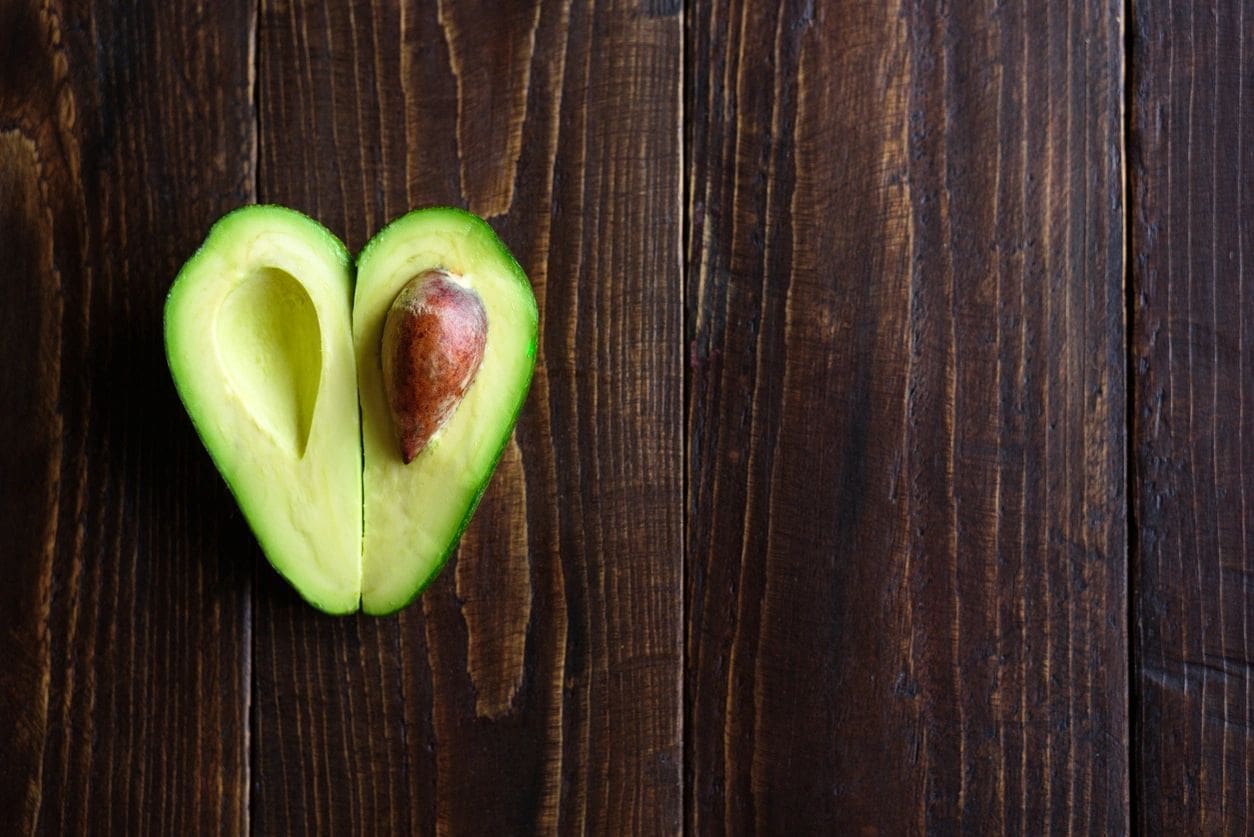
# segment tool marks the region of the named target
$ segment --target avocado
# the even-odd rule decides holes
[[[355,270],[344,245],[316,221],[278,206],[248,206],[223,217],[176,277],[165,306],[165,348],[175,387],[213,460],[224,476],[269,561],[309,603],[328,613],[390,614],[412,601],[441,569],[458,542],[509,438],[532,378],[539,315],[529,281],[486,222],[457,208],[415,210],[388,225],[364,247]]]
[[[166,354],[176,388],[203,442],[237,500],[269,561],[309,603],[330,614],[357,611],[361,591],[362,474],[355,362],[351,336],[352,264],[344,245],[317,222],[297,212],[277,206],[247,206],[225,216],[214,225],[202,246],[183,267],[168,294],[164,315]]]
[[[531,381],[539,326],[536,303],[526,275],[486,222],[461,209],[438,207],[413,211],[390,223],[367,244],[358,258],[352,332],[357,355],[364,463],[364,527],[361,604],[366,613],[382,615],[397,611],[415,598],[436,575],[455,548],[508,441]]]

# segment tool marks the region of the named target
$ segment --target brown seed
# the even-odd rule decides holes
[[[389,309],[384,326],[381,345],[383,382],[403,462],[409,464],[427,445],[431,438],[451,417],[472,382],[482,361],[487,334],[487,315],[478,293],[457,283],[447,271],[436,268],[415,276],[400,290]]]

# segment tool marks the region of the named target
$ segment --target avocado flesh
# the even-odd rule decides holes
[[[231,489],[270,563],[314,606],[333,615],[358,610],[361,590],[362,477],[355,363],[351,337],[352,267],[344,245],[318,223],[295,211],[273,206],[250,206],[234,211],[215,224],[201,248],[184,266],[171,289],[165,307],[165,347],[175,386],[204,444]]]
[[[484,220],[452,207],[417,210],[394,221],[368,243],[358,260],[352,331],[357,354],[364,465],[364,529],[361,604],[366,613],[382,615],[401,609],[421,592],[448,559],[476,506],[507,443],[530,383],[535,359],[538,315],[530,284],[517,263]],[[487,336],[480,368],[454,413],[413,461],[405,465],[392,423],[381,368],[381,337],[387,313],[398,293],[414,277],[431,269],[442,269],[479,294],[487,313]]]

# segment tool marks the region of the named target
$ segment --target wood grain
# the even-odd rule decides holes
[[[686,665],[688,825],[694,833],[1123,832],[1128,825],[1121,75],[1121,2],[1031,3],[789,2],[778,5],[712,0],[692,7],[688,39],[691,170],[688,298],[692,316]]]
[[[508,713],[525,672],[525,646],[532,605],[526,510],[526,485],[521,452],[516,442],[511,442],[504,452],[495,477],[499,485],[513,487],[513,494],[499,489],[488,494],[478,513],[487,521],[500,521],[500,525],[482,525],[471,528],[462,539],[459,561],[455,568],[456,592],[466,624],[467,650],[466,669],[474,688],[476,716],[496,718]]]
[[[1254,143],[1249,140],[1254,114],[1246,61],[1254,47],[1254,14],[1244,2],[1172,3],[1148,0],[1134,4],[1132,42],[1130,191],[1131,285],[1135,328],[1132,336],[1134,481],[1135,819],[1141,833],[1240,834],[1254,829],[1254,654],[1249,625],[1254,614],[1254,552],[1245,535],[1254,525],[1254,498],[1246,502],[1254,463],[1254,377],[1244,334],[1254,327],[1254,292],[1246,292],[1245,253],[1254,231]]]
[[[313,213],[357,250],[384,222],[413,206],[451,202],[488,215],[534,282],[543,328],[536,377],[515,438],[457,558],[419,602],[396,618],[328,621],[299,604],[267,570],[257,587],[253,721],[253,813],[261,833],[668,833],[680,828],[682,495],[681,390],[680,18],[675,7],[641,9],[630,3],[520,2],[500,5],[262,0],[258,56],[261,121],[260,197]]]
[[[0,833],[238,833],[248,828],[245,745],[248,682],[249,580],[237,556],[249,549],[228,495],[183,415],[162,360],[161,313],[165,291],[216,215],[252,198],[255,135],[249,71],[253,10],[249,2],[216,3],[212,14],[189,2],[122,6],[73,0],[13,0],[0,5],[0,440],[0,709],[7,720],[0,732]]]
[[[932,833],[1243,833],[1251,829],[1254,767],[1248,477],[1254,470],[1254,390],[1243,340],[1254,306],[1243,285],[1251,181],[1246,53],[1254,46],[1254,20],[1240,0],[1135,1],[1124,55],[1123,0],[973,0],[604,1],[228,0],[222,3],[5,0],[0,6],[0,706],[0,833]],[[254,199],[290,204],[324,221],[354,249],[409,207],[448,202],[487,215],[533,279],[543,319],[539,367],[521,423],[457,558],[418,603],[394,619],[328,619],[307,608],[269,568],[179,406],[162,359],[160,307],[171,279],[219,214]]]

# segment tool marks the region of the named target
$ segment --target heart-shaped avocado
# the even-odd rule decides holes
[[[434,208],[414,211],[391,223],[366,245],[355,267],[343,245],[321,225],[290,208],[249,205],[222,218],[177,276],[164,309],[166,350],[175,385],[209,453],[225,478],[268,559],[308,602],[328,613],[390,614],[406,605],[434,578],[456,545],[508,440],[530,383],[539,320],[531,287],[516,261],[484,221],[460,209]]]

